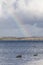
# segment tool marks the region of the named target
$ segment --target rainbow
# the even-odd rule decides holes
[[[19,30],[23,36],[24,37],[28,37],[28,32],[26,28],[25,29],[22,22],[14,12],[13,12],[9,15],[11,15],[14,21],[18,27]],[[4,2],[4,5],[3,6],[7,6]],[[3,8],[7,9],[5,7]],[[7,2],[8,2],[8,1],[7,0]],[[8,6],[8,8],[9,8],[9,7]]]
[[[20,31],[23,35],[23,37],[28,37],[29,36],[26,28],[24,28],[24,27],[21,22],[22,22],[15,13],[13,16],[12,14],[12,19],[13,17],[14,21],[17,25]]]

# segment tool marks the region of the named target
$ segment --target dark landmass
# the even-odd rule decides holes
[[[0,40],[28,40],[31,41],[29,40],[34,41],[43,41],[43,37],[1,37]]]

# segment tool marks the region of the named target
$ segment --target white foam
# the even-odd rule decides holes
[[[32,61],[25,64],[23,65],[43,65],[43,60],[38,60],[40,61]]]

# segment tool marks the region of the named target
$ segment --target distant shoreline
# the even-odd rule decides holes
[[[3,40],[7,41],[6,40],[12,41],[10,40],[15,41],[43,41],[43,37],[2,37],[1,36],[0,41],[2,40],[5,41]]]

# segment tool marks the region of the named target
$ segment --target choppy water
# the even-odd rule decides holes
[[[43,59],[43,42],[35,42],[23,41],[21,42],[17,41],[19,42],[15,41],[0,41],[0,65],[23,65],[24,63],[32,61],[37,60]],[[22,58],[16,58],[17,55],[22,55]],[[34,56],[34,54],[37,54],[37,56]]]

